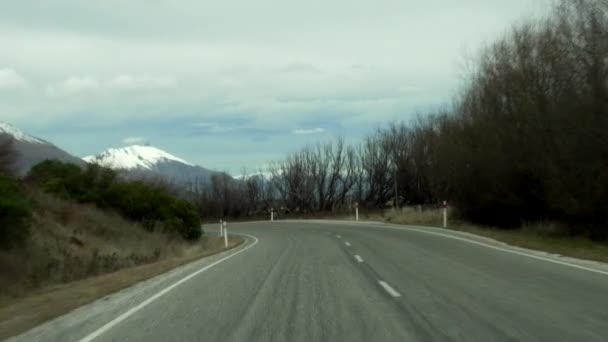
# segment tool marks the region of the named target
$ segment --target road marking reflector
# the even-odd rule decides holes
[[[340,235],[336,235],[337,238],[340,239],[343,237]]]
[[[401,297],[401,294],[394,289],[387,283],[385,281],[379,280],[378,282],[385,290],[387,292],[392,296],[396,298],[399,297]]]
[[[352,245],[347,241],[346,243],[345,241],[345,245],[349,247]]]
[[[364,261],[359,255],[355,255],[354,257],[359,263],[363,263]]]

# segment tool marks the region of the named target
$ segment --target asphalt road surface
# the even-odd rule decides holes
[[[229,225],[229,231],[248,235],[247,245],[185,270],[151,287],[144,297],[133,299],[129,304],[106,310],[97,303],[72,315],[80,318],[62,319],[20,337],[16,340],[175,341],[595,341],[608,341],[608,271],[510,249],[492,242],[436,230],[430,233],[408,229],[394,229],[378,224],[345,224],[326,222],[284,222]]]

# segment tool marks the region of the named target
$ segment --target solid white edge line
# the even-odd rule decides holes
[[[352,245],[347,241],[346,243],[345,241],[345,245],[349,247]]]
[[[246,234],[240,234],[254,239],[253,243],[245,248],[240,250],[206,266],[183,278],[172,285],[157,293],[143,302],[117,317],[92,333],[81,339],[80,342],[88,342],[92,341],[118,324],[131,316],[148,305],[177,287],[203,272],[239,254],[244,252],[254,246],[258,243],[258,239],[254,236]]]
[[[392,296],[396,298],[399,297],[401,297],[401,294],[394,289],[387,283],[385,281],[379,280],[378,282],[385,290],[388,293]]]
[[[477,245],[504,252],[528,257],[539,260],[583,270],[600,274],[608,276],[608,271],[604,271],[591,268],[557,260],[545,257],[500,247],[476,241],[447,234],[440,233],[423,230],[415,228],[405,228],[386,226],[388,227],[383,227],[375,226],[381,228],[385,228],[404,231],[413,231],[433,235],[440,236],[461,241],[466,242]]]
[[[359,263],[363,263],[365,261],[358,255],[354,255],[354,257]]]
[[[378,221],[361,221],[356,223],[351,221],[335,220],[309,220],[310,223],[315,223],[336,224],[354,226],[370,226],[381,229],[390,229],[404,231],[414,231],[448,238],[462,241],[509,253],[527,257],[560,265],[587,271],[603,275],[608,276],[608,271],[604,271],[567,262],[553,259],[546,257],[539,256],[528,253],[495,246],[479,242],[469,239],[441,233],[433,232],[416,228],[421,226],[404,225],[406,227],[398,227],[390,226]],[[295,222],[299,223],[308,221],[302,220],[285,220],[285,222]],[[442,229],[437,227],[427,227],[433,229]],[[584,259],[579,259],[583,261],[589,261]],[[512,246],[510,247],[517,248],[516,246]]]

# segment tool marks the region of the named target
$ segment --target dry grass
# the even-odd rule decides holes
[[[494,239],[515,246],[577,258],[604,262],[608,262],[608,244],[594,242],[583,236],[571,236],[569,227],[552,222],[544,222],[532,224],[525,224],[521,229],[507,230],[470,224],[450,218],[448,229],[466,232]],[[392,223],[438,227],[442,226],[442,210],[418,210],[414,208],[404,208],[399,211],[387,211],[384,215],[384,221]]]
[[[66,201],[38,192],[32,192],[31,196],[37,205],[34,215],[30,238],[24,246],[0,252],[0,305],[5,301],[23,296],[34,290],[56,284],[60,284],[114,271],[182,255],[188,245],[176,238],[162,234],[146,232],[143,228],[122,218],[115,213],[102,211],[93,206],[81,205]]]
[[[441,210],[423,210],[412,207],[404,207],[404,208],[393,210],[387,210],[384,214],[384,220],[391,223],[402,224],[407,224],[429,226],[441,226],[443,218]]]
[[[32,190],[31,199],[36,203],[30,237],[23,246],[7,250],[0,250],[0,340],[17,334],[87,303],[188,262],[225,250],[223,240],[215,236],[205,236],[197,243],[186,242],[177,236],[149,232],[139,225],[126,220],[114,212],[103,211],[94,206],[77,204]],[[244,241],[239,237],[231,237],[229,248],[233,248]]]
[[[168,258],[158,262],[126,269],[60,285],[50,287],[32,292],[27,297],[6,302],[0,305],[0,340],[22,333],[46,321],[66,313],[74,309],[139,282],[166,272],[176,267],[225,250],[223,240],[218,237],[205,237],[201,243],[192,245],[188,248],[184,249],[181,257]],[[237,236],[231,236],[229,240],[229,250],[243,243],[243,239]]]

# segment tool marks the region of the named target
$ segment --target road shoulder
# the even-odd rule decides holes
[[[363,221],[357,222],[351,221],[329,220],[310,220],[311,223],[317,222],[321,223],[347,225],[362,228],[369,227],[400,230],[424,234],[428,234],[443,238],[449,238],[463,242],[471,243],[504,252],[513,253],[570,267],[585,269],[608,276],[608,263],[571,257],[528,248],[519,247],[487,237],[478,235],[472,233],[442,228],[423,226],[394,224],[375,221]]]
[[[229,249],[218,252],[218,250],[207,250],[185,257],[166,260],[160,262],[127,269],[59,286],[41,291],[0,309],[0,339],[16,336],[9,340],[57,340],[50,336],[57,328],[80,327],[73,331],[92,329],[132,306],[144,300],[152,294],[190,273],[240,249],[252,242],[239,237],[230,241]]]

